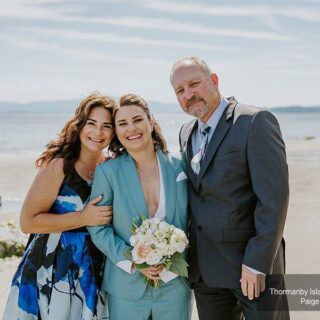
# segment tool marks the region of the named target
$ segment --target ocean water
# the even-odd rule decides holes
[[[56,138],[58,134],[72,114],[68,113],[61,113],[57,114],[49,113],[6,113],[0,111],[0,156],[7,154],[12,155],[17,154],[36,153],[40,154],[50,140]],[[318,127],[320,123],[320,113],[277,113],[275,114],[279,121],[284,139],[304,139],[307,137],[320,137],[320,131]],[[178,135],[182,124],[190,120],[191,117],[179,111],[178,113],[161,113],[155,114],[155,118],[157,119],[161,126],[163,133],[167,140],[170,150],[174,152],[178,151]],[[7,198],[5,194],[2,199],[2,206],[0,206],[0,212],[8,212],[19,213],[23,196],[16,198]],[[311,161],[318,166],[320,162],[320,150],[308,155],[308,161]],[[293,157],[298,161],[305,162],[305,155],[300,153],[295,154],[288,154]]]
[[[0,112],[0,154],[24,153],[25,152],[41,152],[50,140],[56,138],[58,133],[66,122],[72,115],[68,114],[36,113],[4,113]],[[274,113],[279,121],[284,139],[303,139],[307,137],[320,137],[320,131],[319,127],[320,121],[320,113]],[[182,124],[191,119],[191,117],[181,112],[177,113],[159,113],[154,115],[160,124],[169,146],[170,150],[175,151],[178,149],[178,134]]]

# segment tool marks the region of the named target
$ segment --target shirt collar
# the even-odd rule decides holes
[[[217,108],[210,117],[206,123],[209,127],[210,126],[212,132],[214,131],[223,113],[229,102],[228,101],[226,98],[222,97],[220,102]],[[199,118],[198,121],[198,129],[200,134],[201,126],[203,123]]]

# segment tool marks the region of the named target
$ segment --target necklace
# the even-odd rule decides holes
[[[94,176],[95,168],[96,168],[96,164],[94,164],[83,161],[82,162],[81,158],[78,164],[77,169],[81,176],[81,172],[84,178],[85,177],[87,178],[85,179],[93,180]]]

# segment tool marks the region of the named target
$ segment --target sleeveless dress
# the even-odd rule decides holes
[[[102,270],[104,262],[104,256],[93,244],[85,227],[65,232],[45,234],[35,234],[31,238],[13,279],[4,315],[2,320],[31,320],[35,319],[70,320],[108,319],[108,313],[105,292],[100,290],[102,278]],[[53,204],[50,211],[58,214],[82,210],[91,190],[91,186],[73,170],[70,176],[63,181],[57,198]]]

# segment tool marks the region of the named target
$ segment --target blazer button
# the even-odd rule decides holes
[[[204,228],[200,225],[197,225],[197,227],[198,231],[202,231],[203,229]]]
[[[200,201],[203,202],[205,201],[205,197],[204,196],[200,196]]]

